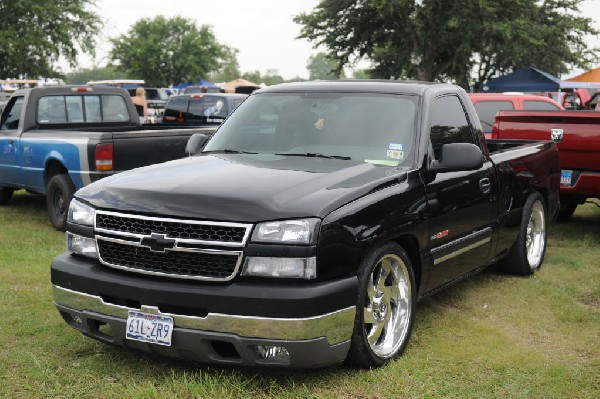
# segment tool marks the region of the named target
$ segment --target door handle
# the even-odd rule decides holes
[[[487,178],[482,178],[479,182],[479,187],[482,194],[486,195],[490,194],[492,187],[490,179],[486,177]]]

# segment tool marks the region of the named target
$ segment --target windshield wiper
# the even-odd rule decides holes
[[[227,149],[215,150],[207,151],[203,151],[202,154],[215,153],[238,154],[242,153],[245,154],[259,154],[256,152],[252,152],[240,150],[229,149],[225,148]]]
[[[274,155],[287,156],[293,156],[312,157],[325,158],[330,159],[351,160],[351,157],[347,156],[331,155],[327,155],[320,153],[313,153],[310,152],[306,153],[278,153]]]

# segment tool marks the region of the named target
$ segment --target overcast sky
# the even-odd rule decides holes
[[[169,18],[177,16],[192,19],[199,25],[206,24],[212,26],[214,34],[219,42],[238,49],[238,61],[242,72],[257,70],[264,74],[267,69],[276,69],[284,78],[289,79],[297,76],[308,78],[306,67],[308,58],[317,52],[308,41],[295,39],[299,35],[300,27],[292,21],[292,17],[304,11],[309,12],[318,4],[319,0],[188,0],[97,0],[97,11],[105,22],[105,27],[101,35],[95,64],[102,66],[106,64],[106,55],[110,49],[107,39],[126,33],[135,22],[142,18],[153,18],[159,14]],[[595,28],[600,29],[600,0],[584,0],[581,7],[584,15],[593,19]],[[89,57],[80,57],[80,67],[91,67],[94,63]],[[600,46],[599,37],[589,38],[590,45]],[[600,66],[600,61],[594,67]]]

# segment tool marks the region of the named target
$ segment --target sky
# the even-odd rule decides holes
[[[309,57],[317,52],[307,40],[296,39],[300,32],[300,26],[294,23],[292,17],[302,12],[310,12],[320,1],[318,0],[159,0],[97,0],[96,4],[98,13],[105,22],[105,26],[100,36],[95,61],[85,55],[79,57],[79,67],[88,68],[95,65],[102,66],[106,65],[106,57],[111,47],[107,39],[127,33],[131,26],[141,18],[153,18],[159,15],[169,18],[178,16],[194,20],[197,25],[210,25],[219,43],[239,49],[238,60],[241,72],[257,70],[263,74],[270,69],[275,69],[286,79],[297,77],[308,78],[306,67]],[[582,14],[593,19],[595,28],[600,29],[600,0],[584,0],[581,4]],[[587,39],[591,46],[600,47],[600,37],[591,37]],[[566,78],[584,72],[578,70],[561,77]],[[600,60],[593,66],[600,67]],[[367,66],[363,64],[358,67]]]

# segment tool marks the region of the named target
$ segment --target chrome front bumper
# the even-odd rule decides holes
[[[206,317],[200,317],[163,313],[155,306],[142,306],[138,309],[106,303],[101,297],[74,291],[53,285],[55,305],[67,323],[90,337],[114,344],[168,356],[219,364],[237,364],[245,366],[255,366],[319,367],[342,362],[348,352],[355,316],[355,307],[350,307],[334,312],[314,317],[302,318],[271,318],[209,313]],[[172,316],[175,328],[172,347],[158,347],[157,345],[135,342],[125,339],[125,326],[129,309],[151,314]],[[285,346],[290,352],[290,363],[269,362],[259,358],[252,350],[257,345],[270,345]],[[235,348],[236,356],[224,357],[214,352],[211,346],[215,342],[225,342]],[[113,332],[109,335],[100,331],[99,325],[109,324]]]

